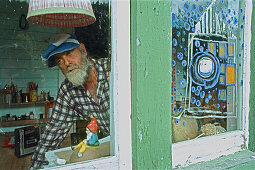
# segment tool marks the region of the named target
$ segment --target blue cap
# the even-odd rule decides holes
[[[63,52],[72,50],[78,47],[80,44],[78,41],[76,36],[75,35],[67,34],[59,34],[53,37],[49,40],[50,45],[48,47],[43,53],[41,57],[44,64],[48,66],[48,67],[52,67],[56,66],[55,60],[54,62],[52,55],[53,56],[56,54],[61,53]]]

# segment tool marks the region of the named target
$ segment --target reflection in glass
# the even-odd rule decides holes
[[[61,76],[64,76],[59,71],[58,67],[48,69],[42,62],[41,57],[42,53],[47,47],[49,38],[56,34],[66,32],[74,34],[79,38],[79,41],[84,43],[86,47],[89,56],[94,59],[107,58],[107,72],[111,71],[111,42],[110,3],[106,0],[95,0],[91,1],[97,21],[89,27],[83,27],[68,29],[53,27],[43,26],[27,22],[24,16],[28,10],[28,1],[20,0],[15,1],[3,0],[0,8],[2,12],[0,17],[2,25],[0,27],[4,33],[1,36],[0,50],[1,54],[0,59],[0,110],[1,126],[0,130],[1,134],[1,140],[4,141],[6,136],[9,132],[13,132],[15,128],[32,123],[33,125],[40,122],[41,132],[44,132],[45,127],[45,123],[52,114],[48,112],[49,105],[56,99],[60,83],[62,83]],[[86,127],[90,120],[79,120],[71,127],[70,132],[58,147],[66,148],[73,144],[77,143],[86,138]],[[104,152],[97,152],[92,156],[86,157],[86,160],[101,157],[108,156],[110,152],[109,137],[105,141],[101,141],[102,135],[99,131],[98,136],[103,148]],[[28,155],[27,157],[18,159],[21,164],[16,164],[17,161],[14,159],[15,165],[9,165],[16,169],[20,169],[21,166],[27,169],[31,164],[30,159],[32,155]],[[71,159],[68,163],[83,161],[85,159],[75,159],[69,155]],[[5,162],[5,158],[1,158],[1,162]],[[1,166],[9,169],[6,164]],[[12,160],[12,158],[6,158],[6,160]],[[64,156],[68,155],[65,151]],[[16,121],[14,123],[10,121]],[[35,91],[35,93],[30,93]]]
[[[237,3],[230,1],[219,1],[211,0],[207,1],[197,0],[187,0],[183,1],[173,0],[172,5],[172,68],[173,72],[172,79],[172,116],[173,142],[177,142],[190,139],[222,133],[239,129],[242,125],[239,123],[241,118],[242,108],[242,78],[244,50],[244,36],[245,14],[245,1],[240,1]]]

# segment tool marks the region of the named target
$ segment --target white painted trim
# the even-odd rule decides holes
[[[211,160],[224,155],[232,154],[239,151],[243,150],[244,143],[244,139],[243,136],[244,132],[242,131],[233,131],[235,132],[230,132],[222,134],[200,138],[182,142],[172,144],[172,164],[173,168],[182,167],[201,162]]]
[[[112,5],[112,11],[116,18],[116,23],[112,24],[113,35],[112,42],[113,40],[113,45],[116,44],[113,49],[113,57],[114,79],[113,81],[114,107],[115,119],[114,117],[115,129],[115,151],[116,155],[119,159],[119,169],[132,169],[132,149],[131,142],[132,144],[131,135],[131,92],[130,69],[130,0],[113,0]]]
[[[111,156],[109,157],[101,158],[94,160],[92,160],[84,162],[79,162],[71,164],[49,168],[46,168],[50,170],[51,169],[70,170],[74,169],[77,170],[94,169],[119,169],[119,167],[118,162],[119,158],[115,156]]]
[[[245,54],[243,55],[247,57],[244,60],[244,67],[245,69],[243,71],[243,82],[244,86],[243,91],[243,119],[244,125],[243,127],[245,132],[246,146],[248,149],[249,135],[249,105],[250,87],[250,53],[251,47],[250,49],[251,39],[251,24],[252,10],[252,6],[253,4],[251,0],[247,0],[246,2],[246,6],[245,10],[246,14],[245,15],[246,19],[245,20],[245,24],[244,41],[246,45],[244,48]]]

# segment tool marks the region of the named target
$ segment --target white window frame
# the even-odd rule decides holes
[[[131,128],[131,93],[130,70],[130,0],[110,0],[111,10],[111,17],[112,47],[112,54],[111,73],[110,77],[111,81],[110,89],[111,93],[111,115],[111,121],[110,125],[111,133],[111,145],[110,149],[113,156],[110,156],[92,160],[82,162],[78,162],[73,164],[69,164],[57,167],[47,168],[50,169],[83,169],[132,169],[132,165]]]
[[[249,134],[248,127],[249,129],[249,102],[250,84],[249,86],[250,80],[250,53],[251,31],[251,25],[252,5],[252,1],[246,0],[246,7],[245,12],[246,10],[245,18],[246,16],[245,25],[244,40],[245,44],[244,55],[247,58],[244,58],[243,83],[243,100],[242,115],[241,122],[242,128],[243,129],[216,135],[181,142],[172,144],[172,164],[173,168],[182,167],[201,162],[205,161],[209,161],[216,158],[220,157],[220,156],[232,154],[236,152],[244,150],[248,148]]]

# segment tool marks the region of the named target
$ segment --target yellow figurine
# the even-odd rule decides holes
[[[91,121],[86,128],[87,138],[85,139],[77,145],[74,149],[75,150],[79,148],[80,148],[78,155],[78,157],[82,157],[84,152],[87,150],[85,149],[90,149],[92,148],[97,149],[99,146],[99,144],[97,132],[98,127],[97,123],[96,118],[92,118]]]

